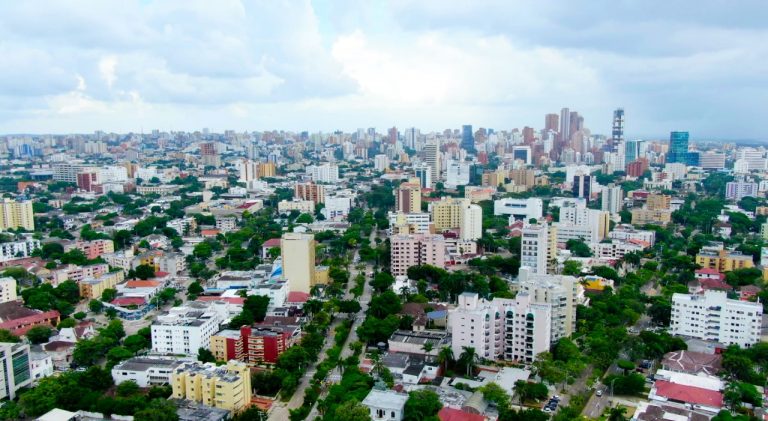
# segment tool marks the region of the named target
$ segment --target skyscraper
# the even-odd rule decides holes
[[[667,163],[681,163],[688,164],[688,150],[689,132],[683,132],[673,131],[670,135],[670,144],[669,153],[666,160]]]
[[[544,130],[547,131],[553,131],[557,132],[559,128],[559,116],[556,114],[552,113],[550,114],[546,114],[545,117],[545,125]]]
[[[281,248],[283,277],[287,280],[290,291],[297,291],[309,293],[311,288],[315,283],[315,245],[314,235],[310,234],[296,233],[286,233],[282,235],[281,244]]]
[[[611,152],[616,152],[619,144],[624,140],[624,112],[623,108],[618,108],[613,112],[612,136],[609,145]],[[625,162],[632,162],[636,157],[630,160],[628,158]]]
[[[463,125],[462,128],[462,135],[461,148],[465,150],[469,153],[475,153],[475,149],[474,138],[472,129],[472,125]]]
[[[611,183],[608,186],[603,188],[602,197],[602,210],[607,211],[614,215],[619,213],[622,207],[623,201],[623,194],[622,187]]]
[[[570,138],[570,129],[571,125],[570,120],[570,112],[568,108],[562,108],[560,116],[560,131],[559,129],[561,143],[567,143]]]
[[[579,198],[583,198],[587,201],[591,200],[590,199],[591,191],[591,176],[586,174],[578,174],[574,176],[572,189],[574,197]]]
[[[439,148],[437,144],[433,143],[430,143],[425,146],[423,150],[425,158],[425,161],[431,169],[431,182],[436,183],[440,181],[441,171],[441,166]]]

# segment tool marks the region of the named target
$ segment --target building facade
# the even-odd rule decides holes
[[[675,293],[672,298],[672,311],[670,329],[670,333],[676,335],[721,343],[727,345],[736,344],[743,348],[749,347],[759,342],[761,329],[763,308],[760,303],[728,299],[725,291],[708,290],[702,295],[683,294]]]

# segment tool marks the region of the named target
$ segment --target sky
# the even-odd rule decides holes
[[[768,139],[768,4],[763,0],[642,0],[592,0],[585,2],[542,0],[296,1],[174,0],[152,1],[4,1],[0,1],[0,133],[42,133],[137,132],[203,129],[325,131],[375,127],[382,133],[389,127],[416,127],[427,133],[468,124],[500,130],[526,127],[543,128],[545,113],[558,113],[563,106],[580,112],[593,133],[609,134],[613,108],[625,108],[627,138],[666,137],[671,130],[688,130],[694,140]]]

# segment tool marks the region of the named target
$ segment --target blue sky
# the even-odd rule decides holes
[[[766,139],[764,123],[768,117],[768,3],[761,0],[728,1],[495,1],[401,0],[379,1],[124,1],[116,2],[75,0],[71,2],[0,2],[0,133],[60,133],[105,131],[196,130],[206,126],[214,130],[353,130],[359,127],[418,127],[426,132],[468,124],[500,130],[526,126],[542,127],[545,113],[558,112],[563,105],[581,112],[593,133],[608,133],[613,108],[625,107],[628,137],[664,136],[671,130],[689,130],[693,139]]]

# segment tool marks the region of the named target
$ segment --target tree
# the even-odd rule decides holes
[[[195,296],[202,294],[204,291],[204,289],[198,281],[193,281],[188,288],[188,293],[191,295],[197,295]]]
[[[390,274],[386,272],[378,272],[370,283],[374,290],[378,292],[383,292],[388,290],[394,282],[394,277]]]
[[[338,303],[339,312],[349,314],[349,315],[357,313],[361,310],[361,304],[356,300],[343,300]]]
[[[136,394],[141,390],[136,382],[131,380],[127,380],[119,384],[116,389],[116,395],[123,397],[131,396]]]
[[[437,359],[442,368],[443,374],[444,374],[450,364],[452,364],[454,360],[454,355],[451,347],[445,346],[438,352]]]
[[[465,366],[466,370],[466,374],[469,378],[474,371],[474,370],[478,356],[474,347],[469,347],[463,346],[461,355],[459,357],[459,361]]]
[[[123,342],[123,345],[129,350],[135,354],[141,350],[149,347],[149,341],[143,336],[138,334],[134,334],[126,337]]]
[[[108,350],[106,355],[107,359],[107,367],[111,368],[118,364],[122,361],[126,360],[134,356],[134,353],[125,347],[123,346],[117,346]]]
[[[439,397],[435,392],[427,389],[423,389],[409,393],[409,397],[405,404],[403,421],[434,421],[438,419],[437,414],[442,407]]]
[[[363,405],[357,400],[351,399],[336,407],[334,414],[335,415],[333,419],[337,421],[367,421],[371,420],[369,408]]]
[[[93,299],[89,301],[89,308],[91,312],[97,313],[101,312],[104,306],[102,302],[98,300],[94,299]]]
[[[114,300],[117,296],[117,290],[112,288],[108,288],[103,291],[101,298],[102,302],[110,302]]]
[[[87,317],[87,313],[83,312],[78,312],[74,314],[71,316],[77,320],[82,320],[86,318]]]
[[[577,276],[581,275],[582,263],[578,261],[574,260],[567,260],[564,262],[563,275]]]
[[[52,331],[50,327],[43,325],[38,325],[40,326],[35,326],[28,330],[26,334],[27,337],[32,344],[39,344],[47,342],[51,335]]]
[[[625,417],[627,411],[626,407],[622,406],[616,406],[618,407],[611,408],[609,412],[609,414],[608,421],[625,421],[627,420],[626,415]]]
[[[196,245],[193,250],[193,255],[199,259],[206,260],[210,258],[213,254],[212,246],[207,240]]]
[[[582,239],[571,239],[566,242],[566,249],[570,250],[574,256],[579,257],[592,257],[592,252],[588,244]]]
[[[14,335],[8,330],[4,329],[0,329],[0,342],[12,343],[16,343],[20,342],[20,338]]]
[[[484,399],[495,404],[499,408],[505,408],[509,406],[510,402],[510,397],[503,388],[494,382],[491,382],[479,388],[479,391],[483,393]]]
[[[153,399],[146,408],[138,411],[134,414],[134,421],[178,421],[179,417],[176,411],[176,406],[172,401],[165,399]]]
[[[136,267],[135,272],[135,276],[143,280],[149,279],[155,277],[155,270],[154,266],[143,264]]]
[[[204,363],[215,362],[216,358],[210,350],[200,347],[198,351],[198,355],[197,357],[199,361]]]

